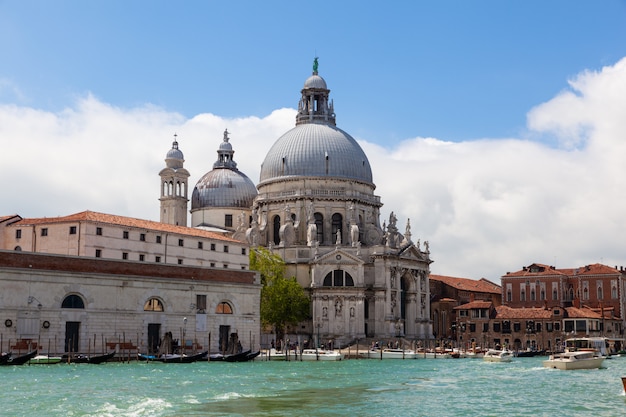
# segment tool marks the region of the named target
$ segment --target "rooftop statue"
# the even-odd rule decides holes
[[[316,57],[314,58],[313,67],[313,74],[315,74],[316,75],[318,71],[318,57]]]

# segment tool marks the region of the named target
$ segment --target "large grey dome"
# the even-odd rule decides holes
[[[372,184],[372,174],[369,162],[364,152],[357,142],[346,132],[336,127],[334,107],[329,95],[326,82],[318,73],[318,61],[315,57],[312,74],[305,82],[296,117],[296,127],[286,133],[276,141],[268,153],[261,167],[260,185],[279,179],[296,176],[342,178]]]
[[[254,199],[257,195],[257,190],[253,182],[244,174],[236,170],[225,168],[217,168],[207,173],[199,180],[194,189],[192,195],[192,210],[208,207],[228,207],[251,208]]]
[[[292,176],[327,177],[342,178],[372,183],[372,171],[368,160],[364,152],[357,142],[347,133],[337,127],[325,124],[310,123],[298,125],[279,138],[269,151],[261,167],[260,179],[261,183]]]

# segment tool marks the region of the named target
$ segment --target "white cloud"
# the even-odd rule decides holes
[[[527,124],[533,137],[557,137],[559,146],[552,147],[535,140],[512,138],[453,143],[435,138],[411,138],[388,150],[361,138],[360,142],[371,161],[377,190],[384,204],[381,224],[394,210],[402,231],[407,218],[411,219],[413,239],[429,240],[434,273],[475,278],[485,277],[499,283],[499,276],[536,261],[561,267],[574,267],[596,262],[619,266],[622,258],[621,232],[626,209],[624,160],[626,156],[626,118],[622,115],[626,104],[626,59],[598,72],[585,72],[570,81],[570,89],[529,111]],[[0,105],[0,135],[3,145],[0,162],[3,184],[0,215],[17,213],[25,217],[66,215],[86,209],[158,221],[159,173],[175,132],[186,160],[185,166],[191,173],[190,186],[213,167],[224,129],[228,128],[239,169],[257,183],[262,159],[277,138],[295,125],[295,109],[279,109],[267,116],[229,119],[203,113],[190,119],[149,105],[128,109],[117,108],[90,96],[79,99],[74,106],[56,114],[16,105]]]

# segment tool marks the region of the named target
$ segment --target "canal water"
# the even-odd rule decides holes
[[[349,360],[338,362],[249,362],[245,363],[203,362],[188,364],[171,364],[136,362],[126,363],[0,366],[0,416],[135,416],[416,416],[626,416],[626,402],[621,377],[626,375],[626,356],[605,360],[603,368],[595,370],[563,371],[541,367],[544,357],[530,358],[516,358],[510,363],[489,363],[479,359]]]

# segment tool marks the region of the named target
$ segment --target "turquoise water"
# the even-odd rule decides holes
[[[540,358],[516,358],[510,363],[488,363],[478,359],[352,360],[338,362],[275,362],[166,364],[158,363],[108,363],[101,365],[69,364],[0,367],[3,388],[0,392],[0,416],[210,416],[236,415],[269,416],[499,416],[626,416],[626,400],[620,376],[626,375],[626,358],[619,357],[605,361],[604,368],[596,370],[564,371],[542,368]]]

